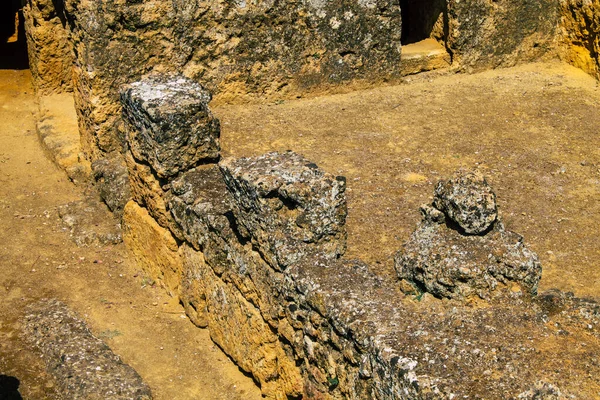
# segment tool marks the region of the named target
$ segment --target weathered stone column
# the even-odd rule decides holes
[[[64,11],[61,6],[62,2],[58,2],[50,0],[28,0],[23,10],[25,21],[25,27],[30,68],[33,76],[34,87],[39,95],[44,95],[72,91],[72,78],[73,58],[71,45],[65,19]]]

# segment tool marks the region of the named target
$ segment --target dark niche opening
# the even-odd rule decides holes
[[[0,399],[7,400],[22,400],[22,396],[19,392],[20,381],[16,378],[12,376],[4,375],[0,374]]]
[[[24,23],[21,2],[20,0],[5,0],[0,3],[0,69],[29,69],[28,61]]]
[[[416,43],[429,38],[434,38],[441,41],[445,41],[447,26],[447,9],[446,0],[400,0],[402,24],[401,45]]]

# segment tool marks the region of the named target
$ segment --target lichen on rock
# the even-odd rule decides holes
[[[126,122],[127,142],[132,153],[136,159],[149,164],[159,177],[165,178],[174,176],[203,161],[218,159],[220,147],[219,143],[220,129],[219,121],[212,114],[208,107],[211,97],[210,93],[197,83],[181,76],[154,76],[127,86],[121,91],[121,102],[123,106],[123,117]]]
[[[395,258],[395,267],[399,278],[406,280],[421,290],[439,297],[463,300],[475,295],[485,299],[489,299],[491,294],[501,284],[507,285],[511,282],[517,284],[526,292],[532,295],[536,295],[538,282],[541,278],[541,266],[537,255],[524,244],[522,236],[507,230],[498,218],[494,193],[481,174],[472,172],[461,172],[448,182],[440,182],[436,188],[433,206],[426,205],[422,207],[423,219],[409,239]]]
[[[234,200],[233,212],[246,231],[251,232],[252,239],[262,254],[273,267],[283,269],[302,258],[308,248],[328,258],[337,258],[344,253],[346,246],[345,222],[347,211],[345,194],[346,182],[344,177],[336,177],[323,171],[300,155],[292,152],[279,153],[273,152],[258,157],[223,160],[219,165],[223,174],[226,185]]]

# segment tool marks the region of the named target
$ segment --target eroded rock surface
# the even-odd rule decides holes
[[[466,172],[458,174],[448,181],[441,181],[437,184],[434,195],[433,205],[464,230],[467,234],[480,234],[488,230],[496,220],[497,216],[497,207],[495,194],[483,176],[478,172]]]
[[[220,128],[219,121],[213,116],[208,107],[211,95],[198,84],[182,76],[155,76],[126,86],[121,93],[121,100],[123,107],[123,115],[126,122],[127,140],[131,151],[135,158],[150,165],[160,178],[171,177],[192,167],[202,161],[218,159],[220,149],[219,144]]]
[[[250,232],[253,240],[263,255],[272,265],[284,268],[301,259],[308,248],[329,258],[337,258],[345,252],[346,240],[345,220],[347,213],[345,194],[346,183],[345,178],[332,176],[318,168],[316,164],[293,152],[269,153],[255,158],[226,159],[219,164],[229,191],[234,199],[233,213],[246,231]]]
[[[54,299],[45,299],[30,308],[24,324],[24,332],[26,339],[39,349],[49,372],[53,375],[61,390],[64,398],[94,400],[148,400],[152,398],[151,391],[134,369],[122,361],[104,342],[93,336],[83,320],[76,315],[62,303]]]
[[[495,195],[483,177],[477,173],[463,172],[446,182],[440,182],[436,188],[433,206],[422,206],[423,220],[395,258],[395,267],[399,277],[412,283],[420,290],[431,293],[435,296],[458,299],[465,299],[475,295],[487,299],[499,284],[508,285],[512,283],[519,285],[523,290],[532,295],[536,294],[542,269],[537,255],[525,245],[521,236],[505,229],[503,224],[498,220]]]
[[[127,167],[121,154],[114,153],[110,155],[95,161],[91,165],[96,187],[101,197],[112,212],[119,216],[122,215],[125,205],[129,200],[131,196]]]

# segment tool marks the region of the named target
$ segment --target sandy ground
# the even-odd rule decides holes
[[[25,307],[40,298],[54,297],[62,300],[86,320],[94,334],[104,339],[113,350],[138,371],[151,388],[156,399],[259,399],[260,392],[251,379],[244,375],[211,341],[207,330],[197,329],[185,316],[181,307],[166,296],[162,290],[147,285],[143,275],[127,262],[123,245],[111,246],[76,247],[63,227],[57,215],[57,206],[82,198],[82,193],[67,179],[65,174],[48,161],[39,144],[34,123],[35,101],[28,71],[0,70],[0,359],[0,374],[16,377],[20,382],[20,392],[25,399],[57,399],[56,385],[45,372],[38,355],[23,342],[20,331]]]
[[[364,259],[380,274],[393,275],[392,257],[411,233],[419,219],[418,205],[430,201],[435,183],[461,167],[482,169],[495,189],[507,228],[523,234],[527,243],[539,254],[544,270],[540,290],[558,287],[581,296],[600,297],[600,245],[596,220],[600,214],[600,92],[596,81],[578,70],[562,64],[534,64],[469,75],[431,73],[407,78],[403,85],[332,96],[267,104],[215,107],[215,113],[221,119],[223,155],[244,156],[291,149],[301,153],[331,173],[348,177],[348,257]],[[128,263],[122,246],[77,248],[69,239],[57,218],[56,206],[81,198],[81,193],[45,157],[37,141],[32,115],[35,109],[28,71],[0,71],[0,291],[3,301],[0,310],[0,373],[19,378],[24,398],[53,398],[56,389],[33,351],[25,346],[19,335],[24,306],[39,298],[51,296],[61,299],[86,319],[95,334],[101,337],[143,376],[158,399],[258,399],[259,391],[210,341],[207,331],[194,328],[180,309],[160,289],[145,285],[144,276]]]
[[[524,235],[526,242],[538,253],[544,268],[540,289],[559,288],[583,296],[600,297],[600,246],[597,221],[600,214],[600,94],[596,80],[565,63],[528,65],[470,75],[431,73],[408,77],[402,85],[338,95],[270,104],[217,107],[215,112],[221,120],[223,155],[237,157],[291,149],[303,154],[332,174],[347,176],[348,182],[348,258],[361,258],[382,274],[394,274],[392,258],[420,220],[419,205],[431,201],[435,182],[450,176],[460,168],[478,168],[485,173],[496,192],[502,215],[508,229]]]

